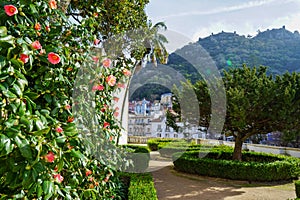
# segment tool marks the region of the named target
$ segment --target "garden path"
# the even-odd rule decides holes
[[[151,158],[150,165],[148,169],[152,174],[154,179],[154,182],[159,200],[209,200],[213,199],[224,200],[284,200],[296,198],[294,183],[269,184],[255,183],[250,184],[246,181],[237,181],[193,175],[178,172],[173,169],[173,165],[171,161],[159,156],[158,152],[151,152]]]

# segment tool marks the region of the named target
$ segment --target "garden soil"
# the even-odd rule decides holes
[[[158,200],[215,200],[213,199],[220,200],[282,200],[295,199],[296,197],[294,184],[292,182],[288,183],[250,183],[246,181],[238,181],[216,178],[194,175],[178,172],[173,169],[173,165],[171,161],[160,157],[159,156],[158,152],[151,152],[151,158],[150,165],[148,169],[153,175],[155,187],[157,191]]]

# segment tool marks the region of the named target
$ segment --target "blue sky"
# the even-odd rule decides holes
[[[293,31],[298,30],[300,33],[300,0],[151,0],[146,9],[147,14],[154,23],[161,21],[165,22],[169,30],[177,32],[186,36],[195,42],[200,37],[204,38],[212,33],[218,33],[222,31],[229,32],[235,31],[241,35],[256,35],[258,30],[264,31],[268,29],[277,28],[281,28],[284,24],[288,30]]]

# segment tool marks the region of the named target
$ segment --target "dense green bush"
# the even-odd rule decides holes
[[[127,158],[129,159],[127,160],[132,160],[132,166],[129,166],[127,170],[126,168],[126,171],[131,172],[143,172],[148,168],[149,164],[150,156],[150,152],[148,148],[144,146],[132,145],[123,145],[129,153]]]
[[[160,149],[170,145],[173,146],[177,145],[178,146],[188,146],[188,143],[183,139],[170,139],[158,138],[156,139],[149,139],[147,143],[148,146],[151,151],[156,151]]]
[[[143,173],[145,174],[130,174],[130,182],[128,190],[128,200],[156,200],[158,199],[151,174],[147,173]]]
[[[164,157],[172,157],[173,154],[179,152],[184,153],[182,152],[189,151],[198,151],[205,152],[206,155],[208,152],[212,152],[227,151],[232,152],[233,150],[233,148],[229,146],[223,145],[213,146],[215,145],[205,145],[197,144],[199,145],[192,144],[187,146],[177,146],[175,142],[173,147],[173,145],[168,147],[168,146],[163,147],[165,148],[161,148],[158,150],[161,156]],[[201,157],[203,157],[202,155]]]
[[[182,155],[178,153],[173,155],[174,165],[176,170],[191,173],[208,176],[232,179],[254,181],[269,181],[290,180],[296,178],[300,175],[300,160],[297,158],[288,157],[280,155],[268,155],[260,153],[248,152],[243,153],[244,159],[243,157],[243,162],[231,160],[232,156],[232,152],[225,151],[215,152],[191,151],[193,152],[187,152]]]
[[[298,181],[295,181],[295,185],[296,197],[299,198],[300,198],[300,180],[296,180]]]

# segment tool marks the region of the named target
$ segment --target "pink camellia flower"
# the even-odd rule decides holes
[[[85,176],[88,176],[92,174],[92,171],[91,170],[87,170],[85,174],[87,175]]]
[[[110,123],[106,122],[104,122],[103,127],[104,129],[110,126]]]
[[[46,53],[45,49],[40,49],[39,55],[42,55]]]
[[[29,59],[29,56],[25,54],[21,54],[20,57],[20,59],[23,63],[27,63]]]
[[[55,0],[49,0],[49,5],[51,9],[57,9],[57,4]]]
[[[57,127],[55,130],[56,132],[61,133],[63,132],[63,129],[61,127]]]
[[[92,91],[103,91],[104,90],[104,86],[102,85],[95,85],[92,87]]]
[[[109,68],[111,64],[111,60],[107,58],[108,59],[104,59],[102,63],[104,67],[108,68],[108,66]]]
[[[107,82],[109,86],[114,86],[116,83],[116,77],[112,75],[108,75],[110,76],[106,77],[106,82]]]
[[[123,73],[125,76],[130,76],[131,75],[131,71],[127,69],[125,69],[124,68]]]
[[[100,40],[98,39],[94,39],[94,45],[98,45],[100,42]]]
[[[53,52],[50,52],[48,55],[48,60],[50,63],[55,65],[56,64],[60,63],[60,59],[61,60],[59,55]]]
[[[116,97],[113,98],[115,102],[118,102],[120,98]]]
[[[41,30],[41,26],[40,23],[36,23],[34,27],[34,29],[38,31]]]
[[[37,50],[42,49],[42,47],[39,41],[34,41],[31,45],[33,48]]]
[[[93,56],[92,59],[96,64],[99,60],[100,59],[96,56]]]
[[[63,176],[62,176],[59,174],[54,174],[53,177],[57,183],[61,183],[64,179]]]
[[[119,116],[119,112],[115,111],[113,115],[115,116],[113,117],[118,117]]]
[[[123,83],[118,83],[117,86],[119,88],[125,88],[125,84]]]
[[[54,162],[55,157],[54,153],[50,151],[49,153],[48,151],[48,154],[44,156],[46,162],[50,162],[50,163]]]
[[[71,108],[72,107],[68,104],[63,107],[67,110],[70,110]]]
[[[18,9],[13,5],[5,5],[4,8],[5,12],[8,16],[12,16],[18,13]]]

